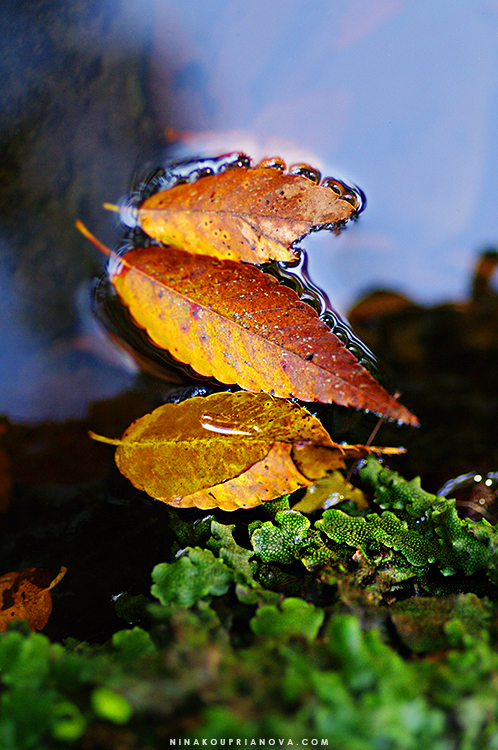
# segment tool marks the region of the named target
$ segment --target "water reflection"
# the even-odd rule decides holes
[[[105,348],[103,358],[94,354],[100,343],[90,324],[90,281],[101,265],[101,260],[74,228],[76,217],[86,221],[104,241],[115,242],[116,230],[101,203],[127,190],[138,154],[151,155],[159,137],[147,108],[142,75],[143,46],[148,24],[130,3],[114,7],[105,0],[89,4],[78,2],[64,8],[44,0],[38,2],[0,4],[0,19],[4,33],[1,40],[0,136],[2,151],[2,187],[0,193],[0,240],[2,261],[0,265],[1,374],[0,411],[14,420],[33,421],[84,415],[91,400],[118,392],[131,378],[124,370],[108,366],[112,352]],[[81,307],[76,300],[82,284],[86,289]]]
[[[444,4],[390,0],[342,2],[252,2],[243,6],[234,0],[204,3],[156,0],[155,70],[160,72],[162,51],[173,25],[178,47],[172,64],[185,75],[173,77],[173,106],[163,122],[174,129],[185,115],[192,130],[248,130],[261,144],[280,137],[320,156],[325,171],[362,186],[370,204],[359,225],[342,236],[339,243],[314,237],[314,252],[324,266],[328,294],[343,313],[361,291],[370,286],[393,286],[420,301],[431,303],[465,294],[468,274],[476,247],[497,237],[497,216],[484,208],[495,204],[498,197],[490,168],[497,154],[493,132],[498,118],[496,105],[497,3],[457,3],[450,14]],[[189,78],[188,71],[194,63],[204,74]],[[158,72],[157,91],[164,90],[165,81]],[[240,142],[232,141],[228,148],[240,148]],[[160,109],[160,95],[154,101]]]
[[[131,377],[121,366],[108,370],[108,352],[95,358],[94,336],[73,300],[80,285],[89,284],[101,261],[72,230],[78,216],[107,243],[119,239],[118,229],[100,207],[104,200],[118,202],[129,190],[137,157],[153,164],[163,129],[182,133],[184,155],[202,152],[213,155],[239,149],[258,159],[280,153],[287,163],[304,162],[364,189],[369,205],[359,221],[337,237],[324,233],[306,239],[309,272],[343,315],[361,293],[373,287],[393,288],[424,304],[465,297],[476,249],[496,242],[498,189],[493,171],[496,158],[498,2],[457,3],[450,7],[425,0],[353,0],[347,4],[334,0],[281,0],[241,4],[238,0],[129,0],[118,7],[106,0],[88,6],[77,3],[56,28],[67,27],[62,39],[33,7],[4,5],[0,11],[4,30],[2,68],[7,82],[2,91],[1,124],[7,174],[18,174],[15,187],[4,181],[1,211],[4,264],[0,268],[2,327],[0,410],[19,420],[81,415],[90,401],[120,389]],[[147,108],[142,84],[147,80],[154,117]]]

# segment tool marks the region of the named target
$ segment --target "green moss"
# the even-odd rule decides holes
[[[182,526],[183,539],[196,540],[196,546],[186,546],[174,562],[157,564],[152,572],[154,607],[144,608],[144,598],[128,597],[127,617],[140,616],[144,626],[120,630],[104,645],[79,644],[74,639],[61,646],[19,624],[0,635],[0,666],[3,690],[0,697],[0,747],[10,750],[93,746],[104,725],[109,746],[118,746],[125,736],[131,746],[162,748],[172,739],[239,739],[243,742],[276,739],[295,745],[310,737],[342,750],[416,750],[425,746],[441,750],[485,750],[498,746],[498,677],[496,569],[497,533],[487,522],[458,518],[452,499],[439,500],[369,458],[360,471],[385,509],[376,514],[346,506],[326,511],[312,523],[304,515],[277,504],[267,520],[227,526],[212,517],[200,536]],[[438,595],[446,582],[452,586],[450,595]],[[478,590],[485,582],[487,599]]]
[[[276,513],[274,522],[269,521],[252,528],[251,542],[254,550],[262,562],[270,562],[291,563],[296,559],[297,553],[306,541],[310,523],[308,519],[299,512],[291,510],[284,510]]]
[[[112,638],[112,645],[119,653],[124,662],[133,662],[137,659],[143,656],[149,655],[155,652],[155,648],[150,635],[147,631],[139,627],[134,627],[133,629],[116,631]]]
[[[91,699],[91,703],[96,715],[117,724],[126,724],[130,719],[133,713],[132,707],[124,697],[106,687],[99,687],[92,692]]]
[[[432,554],[432,547],[422,535],[413,530],[409,529],[407,523],[397,518],[392,512],[386,511],[380,516],[376,514],[370,514],[365,517],[352,517],[339,510],[332,509],[324,512],[323,518],[316,523],[316,527],[325,533],[329,538],[338,543],[359,548],[368,556],[369,552],[379,553],[381,545],[401,552],[409,563],[417,567],[427,564]]]
[[[174,607],[189,607],[199,600],[209,595],[218,595],[226,593],[233,580],[233,575],[231,571],[222,561],[217,559],[210,550],[203,550],[199,548],[191,548],[174,563],[163,563],[156,566],[151,574],[154,584],[151,589],[151,593],[160,600],[162,605],[170,605]]]
[[[256,615],[251,621],[251,627],[256,634],[277,642],[281,643],[292,637],[301,637],[311,641],[316,637],[324,619],[324,611],[300,599],[291,597],[284,599],[279,609],[274,605],[263,605],[257,610]]]
[[[418,480],[406,481],[395,472],[385,468],[374,458],[369,457],[358,471],[362,480],[372,484],[376,501],[380,506],[392,508],[402,526],[397,534],[392,523],[388,541],[382,539],[383,544],[401,552],[414,566],[426,563],[434,563],[445,577],[462,571],[467,576],[483,570],[493,584],[497,581],[497,565],[498,531],[484,519],[478,522],[460,518],[456,512],[454,498],[439,498],[423,491]],[[371,532],[368,536],[379,540],[379,534]],[[383,523],[375,522],[377,527]]]

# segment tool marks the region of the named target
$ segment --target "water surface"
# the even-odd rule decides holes
[[[164,131],[180,133],[186,152],[218,153],[241,148],[256,158],[280,153],[289,162],[308,160],[327,174],[359,184],[369,203],[359,221],[337,237],[324,232],[307,240],[310,273],[342,314],[369,288],[393,288],[424,304],[466,298],[473,261],[481,247],[494,245],[498,236],[496,164],[498,112],[497,102],[498,2],[430,2],[426,0],[313,0],[275,0],[269,3],[258,0],[150,0],[113,6],[107,0],[82,24],[77,15],[90,12],[76,2],[65,44],[43,48],[45,87],[33,83],[33,70],[18,65],[24,44],[36,33],[41,40],[48,16],[25,13],[7,2],[5,67],[10,71],[9,104],[23,102],[31,113],[41,111],[52,125],[49,151],[32,147],[27,137],[24,191],[37,192],[37,210],[5,221],[1,233],[2,336],[0,410],[16,420],[34,421],[84,415],[90,401],[116,393],[129,384],[132,374],[94,330],[86,290],[102,262],[72,231],[75,218],[84,218],[111,243],[120,231],[101,210],[102,200],[116,201],[126,193],[137,165],[149,160]],[[94,52],[93,79],[72,86],[90,47]],[[3,109],[2,127],[6,142],[10,143],[9,125],[18,127],[14,106]],[[116,67],[103,89],[92,85],[112,65]],[[148,88],[150,110],[144,110],[138,80]],[[31,215],[33,237],[26,239],[27,215]],[[38,133],[38,119],[21,132]],[[75,116],[68,104],[77,91]],[[46,176],[56,174],[68,177],[51,182]],[[57,162],[60,153],[73,156]]]

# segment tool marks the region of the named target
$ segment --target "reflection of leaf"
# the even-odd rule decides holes
[[[290,245],[314,229],[346,221],[356,209],[355,205],[342,198],[328,187],[316,185],[313,181],[296,174],[284,174],[277,168],[238,168],[200,179],[193,183],[181,184],[149,197],[138,210],[138,221],[143,230],[155,239],[190,252],[215,256],[221,258],[260,263],[273,259],[287,261],[295,259],[297,255]]]
[[[65,574],[67,569],[62,566],[59,574],[51,581],[48,572],[42,569],[28,568],[22,573],[13,572],[4,574],[0,578],[0,593],[1,597],[0,618],[0,630],[6,630],[10,621],[22,619],[28,620],[32,630],[41,630],[46,624],[52,609],[52,600],[50,591],[62,578]]]
[[[176,359],[192,366],[198,374],[213,376],[223,383],[236,383],[246,390],[267,392],[280,397],[296,397],[306,401],[332,402],[370,410],[378,414],[416,425],[417,419],[383,389],[319,318],[313,308],[300,301],[296,293],[253,266],[202,256],[194,256],[179,250],[150,247],[132,250],[111,277],[112,282],[138,324],[147,330],[150,337],[158,346],[171,352]]]
[[[368,507],[368,503],[363,492],[358,488],[354,487],[344,476],[340,471],[334,471],[329,475],[318,481],[312,486],[307,488],[306,493],[302,499],[295,505],[293,505],[293,509],[304,513],[311,513],[320,508],[326,509],[334,505],[341,503],[347,499],[353,500],[357,507],[362,508]]]
[[[196,506],[203,508],[220,507],[228,511],[241,507],[252,507],[310,484],[329,470],[344,466],[344,459],[360,457],[368,450],[362,446],[341,446],[333,442],[319,420],[297,405],[262,394],[239,393],[218,393],[205,398],[194,398],[179,404],[166,404],[138,420],[127,429],[121,440],[107,441],[117,445],[116,460],[119,469],[133,484],[153,497],[178,507]]]

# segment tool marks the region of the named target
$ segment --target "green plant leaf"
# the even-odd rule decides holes
[[[94,690],[91,697],[92,707],[97,715],[115,724],[124,724],[129,721],[133,713],[133,709],[127,700],[121,695],[106,687],[99,687]]]
[[[301,599],[289,597],[284,600],[279,608],[272,604],[264,605],[257,610],[256,615],[251,621],[251,627],[256,634],[268,638],[273,639],[280,643],[294,637],[300,637],[310,641],[315,639],[324,619],[324,611]]]
[[[460,642],[465,634],[478,635],[489,623],[492,609],[473,593],[441,597],[414,597],[396,603],[389,608],[389,614],[402,642],[414,652],[434,652],[450,646],[457,630],[460,631]]]
[[[238,545],[233,538],[233,532],[234,526],[227,526],[219,523],[213,519],[211,523],[211,538],[208,542],[208,546],[214,551],[218,553],[219,558],[230,568],[235,572],[236,578],[245,582],[253,581],[253,575],[256,564],[249,561],[254,557],[254,552]]]
[[[310,521],[299,512],[291,510],[278,511],[274,522],[265,522],[255,528],[251,536],[251,542],[255,552],[262,562],[270,562],[291,563],[296,559],[299,550],[305,542],[310,525]]]
[[[373,457],[368,457],[358,471],[360,478],[373,486],[375,499],[380,506],[392,508],[395,514],[389,513],[388,524],[382,521],[387,511],[380,516],[367,516],[365,520],[357,519],[355,523],[350,519],[329,515],[338,514],[336,510],[326,511],[321,527],[328,534],[342,535],[342,541],[347,543],[348,527],[354,535],[359,547],[381,543],[401,552],[413,565],[423,565],[425,557],[427,563],[436,563],[443,575],[450,576],[460,571],[470,576],[480,570],[485,570],[492,584],[498,581],[497,569],[498,529],[492,526],[484,519],[477,521],[459,518],[453,498],[440,498],[422,490],[418,480],[407,481],[391,470],[384,467]]]
[[[120,654],[124,661],[132,662],[135,659],[148,654],[154,653],[156,649],[149,633],[145,630],[136,626],[136,627],[115,632],[112,638],[112,645]]]
[[[226,593],[233,582],[233,572],[209,550],[203,550],[199,548],[190,548],[183,556],[173,563],[161,563],[155,566],[152,573],[153,585],[150,592],[158,598],[163,606],[182,607],[189,607],[199,600],[210,595],[218,596]]]
[[[332,509],[324,512],[323,517],[315,523],[316,528],[322,531],[332,540],[338,543],[356,547],[360,549],[368,556],[371,551],[378,552],[381,544],[402,553],[409,563],[417,567],[426,565],[433,553],[433,546],[421,534],[409,529],[406,522],[398,519],[394,513],[386,511],[380,516],[376,514],[370,514],[365,517],[352,517],[340,510]]]

